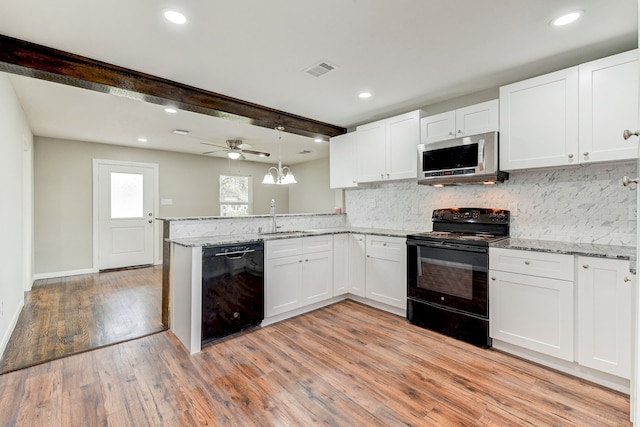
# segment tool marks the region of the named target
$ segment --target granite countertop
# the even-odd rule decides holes
[[[207,236],[188,238],[175,238],[167,239],[167,241],[186,247],[191,247],[208,246],[272,240],[287,238],[292,238],[331,234],[341,234],[346,233],[367,234],[394,237],[404,237],[411,232],[400,230],[351,227],[337,227],[331,228],[312,229],[300,231],[283,231],[275,233],[261,233]]]
[[[271,215],[267,214],[260,214],[258,215],[236,216],[206,216],[184,217],[159,217],[154,219],[170,222],[168,221],[191,221],[214,220],[233,220],[235,221],[244,219],[267,218],[271,218]],[[344,213],[318,213],[284,214],[277,214],[277,218],[286,217],[299,217],[322,216],[328,216],[347,215]]]
[[[572,242],[552,241],[529,239],[508,238],[491,244],[490,247],[497,248],[524,250],[542,252],[596,257],[625,260],[630,261],[630,271],[635,274],[636,272],[636,248],[632,246],[622,246]]]

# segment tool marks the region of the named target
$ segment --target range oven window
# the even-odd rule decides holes
[[[439,244],[432,246],[417,244],[408,244],[407,248],[408,262],[408,297],[414,299],[481,316],[488,316],[487,287],[488,261],[488,253],[487,248],[464,248],[460,246],[451,249]]]
[[[433,150],[428,150],[423,152],[423,171],[434,171],[451,169],[476,167],[478,164],[478,143],[458,146]]]

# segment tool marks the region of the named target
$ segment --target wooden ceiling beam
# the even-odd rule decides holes
[[[278,126],[283,126],[286,132],[311,137],[331,137],[347,132],[344,128],[208,91],[148,74],[106,63],[0,34],[0,71],[46,80],[110,94],[138,99],[162,105],[172,104],[181,109],[272,129]]]

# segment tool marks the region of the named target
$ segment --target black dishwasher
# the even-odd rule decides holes
[[[252,242],[203,247],[202,272],[202,344],[260,324],[264,317],[264,255],[263,242]]]

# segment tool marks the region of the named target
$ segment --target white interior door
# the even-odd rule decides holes
[[[94,208],[97,212],[97,236],[98,260],[98,270],[153,264],[154,260],[155,176],[157,166],[151,165],[98,161],[94,165],[94,191]]]

